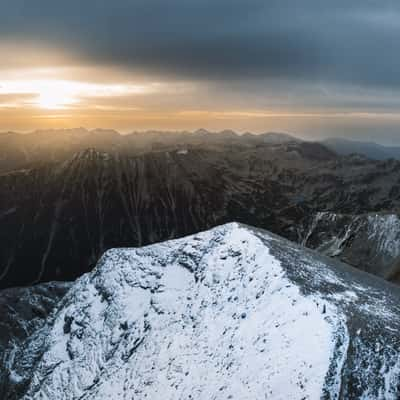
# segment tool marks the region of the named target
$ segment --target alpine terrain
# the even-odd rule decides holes
[[[78,279],[50,313],[43,323],[38,324],[26,341],[9,343],[12,349],[2,349],[9,374],[2,377],[3,399],[183,399],[354,399],[398,399],[400,395],[399,374],[400,289],[384,281],[318,254],[265,231],[232,222],[192,236],[135,249],[113,249],[106,252],[94,270]]]
[[[0,0],[0,400],[400,400],[400,1],[383,1],[203,0],[72,0],[54,1]]]
[[[14,139],[6,142],[25,157],[17,161],[4,158],[3,171],[0,175],[0,276],[0,287],[4,288],[58,280],[73,280],[92,269],[101,255],[109,248],[141,246],[187,235],[232,221],[238,221],[266,229],[311,247],[319,247],[314,234],[305,241],[313,219],[320,212],[355,216],[384,212],[396,216],[400,206],[400,160],[374,161],[358,155],[339,156],[319,143],[305,142],[284,134],[238,135],[231,131],[212,133],[202,130],[191,133],[134,133],[123,136],[113,131],[67,131],[37,132],[25,135],[7,134]],[[365,261],[369,257],[366,253],[358,264],[358,252],[350,257],[348,251],[336,255],[353,265],[390,279],[386,272],[393,257],[374,257],[370,267]],[[387,223],[379,228],[383,236],[389,235]]]
[[[338,214],[327,212],[319,212],[312,218],[306,231],[302,242],[305,246],[313,248],[322,253],[332,257],[338,258],[347,263],[361,269],[389,280],[399,283],[400,279],[400,220],[398,214],[388,213],[372,213],[355,215],[349,214]]]

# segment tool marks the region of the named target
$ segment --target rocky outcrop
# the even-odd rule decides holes
[[[375,213],[357,215],[347,214],[338,214],[327,212],[316,213],[309,223],[301,243],[329,256],[338,258],[345,262],[358,268],[387,279],[396,281],[398,277],[398,270],[397,266],[400,255],[400,219],[397,214]]]
[[[10,366],[14,363],[15,357],[19,349],[27,339],[34,335],[36,331],[43,327],[48,317],[54,310],[67,291],[73,283],[53,282],[34,286],[25,288],[16,288],[0,291],[0,313],[1,317],[0,326],[0,398],[5,399],[7,398],[10,386],[18,385],[21,378],[18,374],[14,373]]]

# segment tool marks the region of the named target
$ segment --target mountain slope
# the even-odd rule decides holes
[[[399,366],[400,290],[396,287],[328,259],[269,233],[234,223],[189,237],[138,249],[114,249],[105,254],[94,271],[80,278],[62,300],[56,313],[49,317],[45,326],[20,348],[10,367],[13,375],[21,378],[9,384],[8,399],[146,399],[257,399],[266,397],[272,399],[397,399],[399,395]]]
[[[264,143],[275,144],[285,144],[290,143],[301,142],[302,140],[291,135],[286,133],[276,132],[267,132],[255,136],[250,133],[245,133],[244,136],[250,139],[253,137],[255,139],[259,139],[261,138]]]
[[[0,326],[0,398],[6,398],[8,382],[18,383],[19,379],[18,375],[13,374],[9,367],[13,362],[17,349],[36,331],[43,326],[48,316],[54,309],[58,303],[72,285],[72,283],[52,282],[31,287],[7,289],[0,292],[0,313],[1,317]]]
[[[302,244],[329,256],[338,258],[351,265],[387,279],[397,280],[399,269],[396,267],[400,258],[400,220],[398,214],[386,213],[375,213],[355,215],[347,214],[338,214],[327,212],[320,212],[315,215],[309,223],[303,239]]]
[[[71,280],[92,269],[100,255],[109,248],[123,246],[139,246],[186,235],[231,221],[237,221],[268,229],[297,242],[301,237],[300,227],[309,216],[321,211],[356,214],[386,210],[394,211],[400,207],[400,162],[394,160],[381,162],[351,157],[339,158],[318,143],[294,142],[280,145],[241,146],[233,151],[225,144],[215,150],[189,146],[169,151],[153,151],[134,156],[88,149],[77,153],[63,162],[42,163],[36,167],[0,174],[0,263],[0,288],[57,280]]]
[[[385,146],[372,142],[367,142],[355,141],[342,138],[332,138],[321,141],[321,143],[328,148],[341,155],[348,155],[356,153],[360,154],[372,159],[379,160],[384,160],[392,158],[396,159],[400,159],[400,147],[392,146]]]
[[[228,221],[233,218],[275,226],[273,211],[279,204],[282,208],[288,204],[277,184],[261,177],[253,179],[239,168],[227,163],[219,153],[198,150],[152,153],[133,158],[103,153],[91,149],[77,154],[66,162],[53,164],[29,171],[21,171],[0,176],[0,236],[3,246],[0,250],[0,286],[5,287],[51,280],[68,280],[73,279],[92,268],[101,254],[109,248],[119,246],[138,246],[189,234]]]

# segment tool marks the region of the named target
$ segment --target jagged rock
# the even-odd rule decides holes
[[[0,291],[0,398],[5,399],[10,383],[14,389],[17,394],[18,389],[25,384],[24,377],[18,374],[12,367],[14,360],[25,341],[32,336],[46,323],[46,319],[54,310],[73,283],[53,282],[34,286],[33,287],[8,289]]]
[[[329,256],[338,258],[343,261],[358,268],[387,279],[399,282],[400,236],[400,220],[398,214],[388,213],[372,213],[356,215],[348,214],[337,214],[329,212],[322,212],[316,214],[307,225],[303,239],[302,244]]]

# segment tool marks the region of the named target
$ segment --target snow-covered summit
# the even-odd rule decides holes
[[[10,398],[39,399],[264,399],[374,398],[395,399],[399,394],[399,289],[346,266],[332,261],[267,232],[232,223],[193,236],[136,249],[113,249],[104,254],[95,270],[79,279],[59,304],[58,309],[19,351],[10,367],[10,373],[19,378],[10,387]]]

